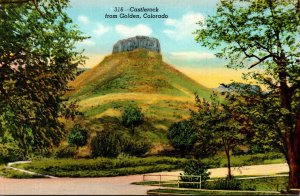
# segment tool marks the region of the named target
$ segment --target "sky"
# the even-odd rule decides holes
[[[73,21],[85,35],[90,36],[90,38],[82,42],[77,44],[77,48],[85,50],[84,54],[89,58],[85,66],[90,68],[96,65],[106,56],[111,54],[113,45],[119,40],[139,35],[143,35],[157,38],[160,41],[163,60],[172,65],[198,82],[210,88],[216,87],[221,83],[227,83],[233,80],[240,81],[241,71],[230,70],[224,67],[225,61],[218,59],[214,54],[218,51],[213,51],[201,46],[201,44],[195,41],[195,30],[202,28],[196,23],[200,21],[204,22],[207,17],[214,14],[216,9],[217,0],[141,0],[71,0],[70,4],[71,6],[67,11]],[[143,18],[144,12],[133,12],[127,11],[131,8],[158,8],[158,12],[151,12],[160,15],[166,14],[169,18]],[[138,14],[142,18],[120,18],[120,13],[127,14]],[[112,15],[117,14],[118,18],[106,18],[105,14]],[[114,12],[115,7],[123,8],[123,12]]]

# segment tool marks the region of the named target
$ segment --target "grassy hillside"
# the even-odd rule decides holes
[[[86,112],[88,116],[98,116],[105,112],[108,114],[113,113],[119,113],[111,109],[124,104],[131,101],[135,102],[143,108],[149,110],[149,113],[154,113],[166,105],[174,109],[178,106],[182,106],[186,109],[186,105],[194,101],[194,91],[204,98],[209,98],[210,90],[194,81],[169,65],[163,62],[160,54],[143,49],[139,49],[134,51],[114,54],[106,57],[100,64],[78,76],[78,78],[69,84],[75,89],[71,94],[71,98],[75,98],[80,100],[80,104],[82,111]],[[175,104],[175,108],[172,105]]]
[[[108,56],[94,68],[85,72],[78,76],[76,80],[69,84],[75,89],[68,95],[73,99],[79,99],[80,109],[95,127],[99,119],[111,117],[119,118],[123,107],[130,104],[139,106],[144,114],[146,119],[151,124],[147,131],[159,134],[159,138],[167,144],[166,138],[162,138],[161,132],[166,132],[167,128],[174,122],[187,118],[191,114],[189,110],[194,107],[194,93],[196,92],[203,98],[209,99],[211,91],[207,88],[199,84],[171,66],[163,62],[161,54],[143,49],[138,49],[133,51],[118,53]]]

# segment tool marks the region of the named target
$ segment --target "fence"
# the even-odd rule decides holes
[[[164,185],[177,185],[177,188],[180,188],[180,184],[197,184],[199,185],[199,189],[201,189],[202,179],[200,175],[171,175],[153,174],[144,174],[143,177],[143,182],[148,181],[153,181],[158,182],[158,186],[161,187]],[[199,178],[199,181],[190,181],[186,182],[181,179],[182,177],[187,178]],[[153,180],[153,177],[155,177],[155,180]]]
[[[157,184],[151,184],[153,185],[157,185],[160,187],[162,187],[164,185],[174,185],[173,189],[174,188],[180,188],[180,184],[194,184],[199,185],[199,189],[202,189],[202,179],[200,175],[172,175],[154,174],[144,174],[143,177],[143,182],[150,181],[157,182]],[[289,175],[285,174],[282,174],[280,175],[265,176],[245,177],[240,177],[235,179],[238,180],[244,180],[259,179],[268,178],[281,177],[285,177]],[[191,181],[185,182],[187,181],[182,181],[182,177],[187,178],[199,178],[199,181]],[[215,181],[215,179],[211,179],[213,180],[207,180],[210,181]],[[277,187],[277,191],[279,191],[278,188],[278,184]]]

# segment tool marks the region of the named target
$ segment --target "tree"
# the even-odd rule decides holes
[[[236,147],[242,143],[244,139],[243,133],[244,129],[243,119],[240,119],[238,114],[234,110],[234,104],[225,103],[219,103],[216,98],[216,94],[212,96],[212,102],[210,103],[204,100],[202,102],[196,94],[196,104],[198,108],[198,112],[192,112],[192,121],[196,129],[197,127],[197,139],[202,143],[206,142],[211,144],[211,148],[214,149],[222,146],[227,158],[228,179],[232,179],[231,168],[231,151]]]
[[[77,151],[79,147],[79,146],[83,146],[87,144],[88,133],[86,129],[82,127],[78,124],[76,124],[72,129],[69,135],[68,136],[68,140],[69,144],[70,144],[76,145]]]
[[[50,0],[42,1],[33,0],[29,1],[0,1],[0,108],[0,131],[11,134],[23,151],[23,155],[26,156],[32,151],[44,151],[50,148],[54,145],[58,145],[64,134],[63,125],[59,120],[60,117],[71,117],[77,112],[74,112],[75,106],[73,103],[67,105],[64,95],[69,89],[67,85],[70,80],[73,80],[76,74],[78,65],[82,64],[84,59],[80,53],[76,51],[74,44],[85,39],[72,23],[71,19],[67,15],[65,11],[68,5],[68,0]]]
[[[107,129],[101,132],[98,132],[96,136],[92,139],[91,144],[91,148],[92,156],[95,157],[107,157],[114,158],[116,157],[122,152],[123,148],[123,142],[122,135],[119,133],[112,130]]]
[[[299,64],[300,60],[300,44],[299,39],[300,27],[299,1],[293,0],[282,1],[280,0],[263,0],[258,2],[250,1],[242,3],[235,0],[225,1],[222,0],[218,6],[215,16],[208,17],[205,23],[200,24],[202,28],[197,31],[197,36],[196,40],[204,46],[214,49],[219,49],[218,57],[229,59],[228,67],[240,68],[239,67],[258,68],[248,75],[267,88],[268,95],[268,99],[275,102],[268,103],[268,108],[276,113],[272,114],[277,117],[276,127],[274,130],[270,130],[276,139],[274,141],[279,143],[279,148],[285,156],[290,169],[289,176],[289,184],[290,188],[300,188],[300,95],[299,91],[300,87],[300,82],[299,78],[300,70]],[[269,123],[273,123],[273,118],[268,122],[260,122],[268,126]],[[262,115],[266,115],[266,110],[262,110]],[[257,100],[259,104],[262,100]],[[256,99],[261,96],[255,96]]]
[[[135,106],[126,106],[122,114],[122,123],[125,127],[129,127],[131,130],[132,135],[133,135],[135,131],[135,127],[139,125],[143,122],[144,118],[143,113],[142,115],[141,109]]]
[[[169,127],[168,137],[172,146],[176,149],[180,151],[181,155],[183,156],[192,149],[196,141],[196,136],[195,131],[189,121],[183,121],[179,122],[172,124],[170,128]]]

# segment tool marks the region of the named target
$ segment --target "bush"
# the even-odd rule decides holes
[[[51,175],[63,177],[80,177],[113,176],[155,172],[177,169],[182,168],[187,159],[172,158],[170,157],[150,157],[144,158],[130,157],[119,159],[121,158],[113,159],[101,157],[94,159],[46,159],[36,160],[29,164],[24,165],[24,168],[28,170]]]
[[[122,138],[120,134],[115,132],[116,131],[105,130],[101,132],[98,132],[96,136],[92,139],[91,144],[91,149],[92,157],[105,157],[114,158],[118,156],[122,151],[123,147]]]
[[[240,181],[236,180],[232,177],[232,179],[220,179],[215,182],[215,185],[214,189],[219,190],[242,190],[241,183]]]
[[[208,172],[208,170],[209,166],[201,161],[202,160],[196,160],[194,159],[187,162],[184,168],[184,174],[182,177],[181,175],[181,180],[184,182],[200,182],[200,177],[186,177],[184,175],[193,175],[201,176],[201,186],[205,186],[207,181],[210,177],[210,172]],[[191,188],[200,188],[199,185],[200,184],[192,183],[185,183],[180,185],[182,186],[180,187]]]
[[[233,147],[232,154],[233,155],[244,155],[245,153],[241,148],[237,147],[235,147],[234,149]]]
[[[7,143],[3,144],[0,144],[0,163],[4,163],[18,161],[23,160],[24,157],[23,156],[19,147],[12,143]]]
[[[72,129],[69,135],[68,136],[68,140],[69,144],[77,145],[76,146],[78,150],[79,145],[80,146],[82,146],[86,145],[88,136],[88,131],[84,128],[82,127],[78,124],[76,124]]]
[[[130,138],[126,138],[125,136],[124,141],[124,147],[123,152],[131,156],[135,156],[139,157],[143,156],[150,150],[152,146],[151,142],[146,139],[139,140],[137,141]]]
[[[172,146],[177,150],[179,150],[182,156],[184,155],[192,149],[194,144],[195,144],[196,140],[195,130],[193,129],[191,123],[190,125],[189,121],[181,121],[183,122],[179,122],[172,124],[170,128],[169,127],[168,138]]]
[[[58,148],[55,153],[55,157],[60,158],[71,158],[75,157],[76,153],[76,147],[68,146],[62,146]]]

